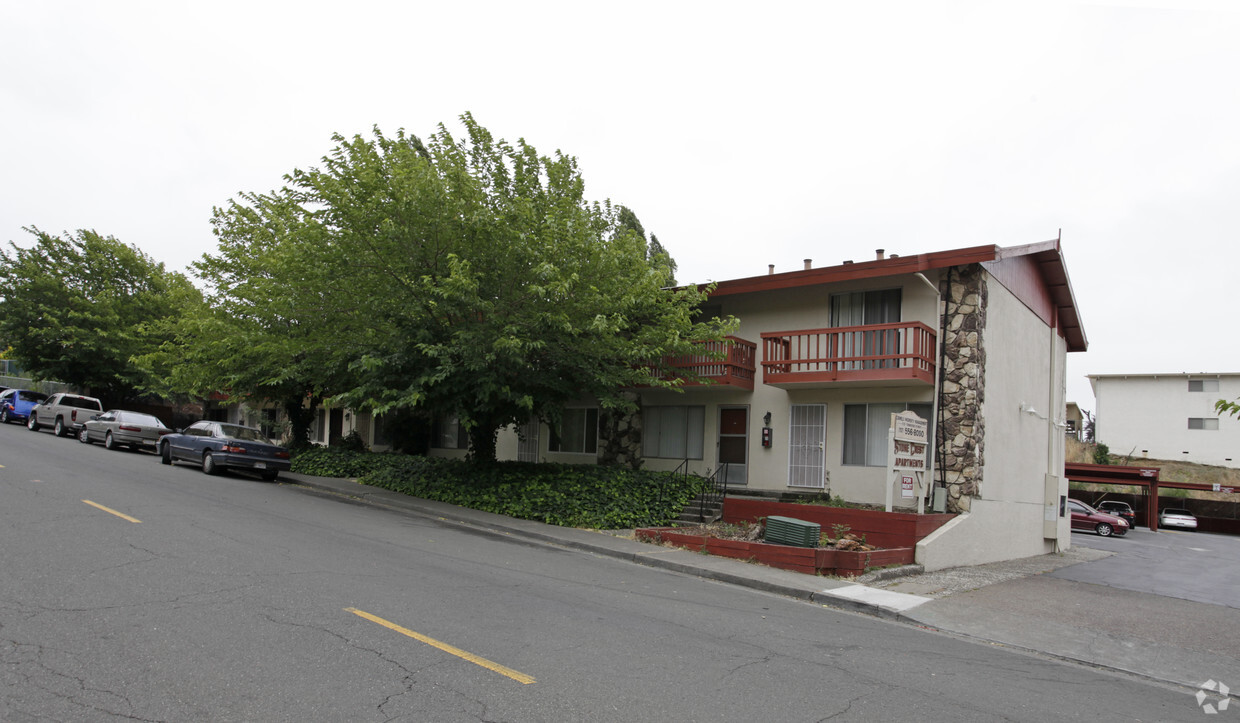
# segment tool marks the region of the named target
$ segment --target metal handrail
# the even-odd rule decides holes
[[[705,510],[708,505],[722,504],[727,492],[727,477],[728,463],[725,462],[714,470],[710,477],[706,478],[703,491],[699,494],[699,523],[706,523]]]

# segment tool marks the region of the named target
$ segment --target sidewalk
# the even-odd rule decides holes
[[[309,493],[459,524],[500,537],[518,537],[881,617],[896,620],[984,642],[1122,672],[1195,689],[1208,680],[1222,681],[1240,695],[1240,628],[1235,609],[1055,578],[1044,573],[1112,554],[1077,546],[1063,554],[884,579],[875,574],[853,581],[815,576],[641,542],[612,533],[560,527],[474,510],[361,485],[351,480],[282,473],[281,480]]]

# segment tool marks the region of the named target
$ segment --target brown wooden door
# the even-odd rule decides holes
[[[718,446],[718,462],[721,467],[727,463],[727,484],[747,484],[748,422],[748,407],[720,407]]]

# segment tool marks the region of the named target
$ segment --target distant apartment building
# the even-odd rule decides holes
[[[1184,461],[1219,466],[1240,467],[1240,420],[1216,414],[1215,405],[1219,399],[1233,400],[1240,397],[1240,373],[1121,374],[1088,375],[1096,401],[1095,440],[1108,446],[1112,454],[1129,455],[1136,459],[1147,458]]]

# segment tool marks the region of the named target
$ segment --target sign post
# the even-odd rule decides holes
[[[914,412],[892,413],[889,431],[889,473],[886,486],[885,505],[886,512],[892,510],[894,486],[900,484],[902,498],[907,499],[917,496],[917,514],[924,514],[924,485],[926,466],[926,453],[928,441],[928,421],[920,418]]]

